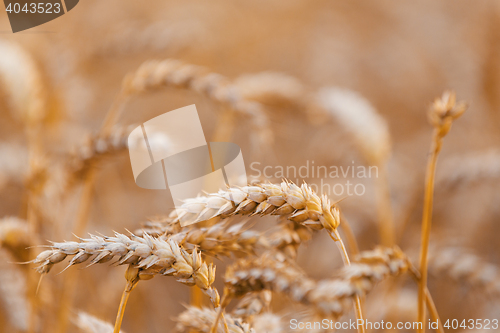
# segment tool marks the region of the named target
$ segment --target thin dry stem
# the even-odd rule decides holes
[[[125,274],[125,276],[127,283],[122,295],[116,319],[113,333],[120,333],[121,326],[125,310],[126,305],[131,292],[136,286],[140,279],[139,272],[140,270],[132,265],[129,266]]]
[[[466,104],[462,102],[456,103],[456,98],[454,92],[445,92],[441,99],[436,99],[429,113],[429,120],[434,127],[432,143],[426,171],[425,190],[422,223],[421,245],[420,258],[420,272],[418,306],[418,321],[422,324],[419,328],[419,333],[425,332],[425,304],[427,283],[428,261],[428,249],[429,245],[431,228],[435,173],[438,155],[441,149],[443,137],[449,132],[452,122],[463,114],[467,108]]]
[[[344,244],[341,237],[337,230],[334,230],[329,232],[330,237],[332,238],[338,247],[343,259],[345,267],[351,265],[350,259]],[[354,306],[357,320],[363,320],[363,314],[361,300],[359,294],[354,297]],[[364,325],[358,325],[358,333],[365,333]]]

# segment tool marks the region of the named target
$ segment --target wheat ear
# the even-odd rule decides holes
[[[15,217],[5,217],[0,219],[0,247],[5,247],[10,249],[14,251],[22,247],[26,247],[30,245],[31,237],[29,232],[29,228],[27,222],[23,219]]]
[[[114,328],[111,324],[91,315],[88,313],[81,311],[79,311],[76,318],[73,320],[76,326],[77,326],[82,330],[87,333],[112,333]],[[122,330],[121,333],[125,333]]]
[[[256,101],[263,104],[275,107],[285,107],[289,109],[292,107],[305,107],[304,102],[307,98],[307,93],[303,84],[296,78],[288,75],[284,73],[267,71],[253,74],[245,74],[238,77],[234,82],[235,85],[242,96],[247,99]]]
[[[451,128],[452,122],[463,114],[467,108],[466,104],[463,102],[456,103],[456,97],[454,92],[446,91],[440,99],[436,99],[429,113],[429,120],[434,128],[432,142],[426,172],[425,191],[422,224],[420,259],[420,269],[421,277],[419,281],[418,314],[418,320],[421,324],[418,331],[421,333],[425,331],[425,304],[427,283],[428,257],[428,250],[431,228],[434,182],[437,158],[442,146],[442,140]]]
[[[186,249],[191,250],[197,248],[204,254],[216,257],[223,256],[229,257],[232,256],[240,257],[247,254],[254,254],[260,248],[266,248],[269,246],[266,238],[261,233],[251,230],[247,230],[246,223],[242,222],[235,224],[231,224],[231,219],[216,224],[203,227],[197,225],[181,228],[179,223],[171,222],[164,223],[152,222],[147,223],[145,228],[138,230],[138,234],[153,236],[163,239],[168,237],[176,241]]]
[[[184,204],[173,212],[171,216],[176,221],[189,224],[212,220],[215,221],[237,215],[256,216],[273,215],[282,216],[292,221],[317,229],[322,229],[325,224],[333,223],[328,220],[330,215],[329,207],[325,212],[323,202],[325,198],[321,198],[305,183],[300,187],[288,181],[284,181],[279,185],[267,183],[257,184],[238,188],[234,187],[214,193],[186,200]]]
[[[431,275],[445,275],[456,281],[466,283],[471,287],[483,290],[486,295],[491,295],[497,298],[500,294],[500,270],[496,265],[489,263],[469,250],[459,247],[431,247],[430,252],[432,254],[429,263],[429,270]]]
[[[391,139],[387,123],[372,105],[369,101],[359,94],[353,91],[335,88],[324,88],[317,93],[317,103],[336,119],[343,128],[345,128],[354,141],[367,163],[377,166],[380,175],[375,179],[376,187],[377,210],[381,243],[386,246],[391,246],[395,244],[395,232],[387,171],[387,162],[390,156],[391,150]]]
[[[194,331],[198,332],[209,333],[217,315],[217,311],[206,307],[200,308],[192,306],[188,306],[186,310],[179,315],[176,319],[177,323],[176,327],[176,331],[181,332],[187,332]],[[236,316],[226,315],[227,327],[230,333],[248,333],[255,332],[251,329],[249,324],[244,322]],[[221,333],[227,332],[223,325],[218,325],[216,332]]]
[[[65,165],[68,174],[68,186],[73,185],[75,179],[81,179],[85,180],[87,178],[87,174],[103,157],[125,151],[127,148],[127,140],[130,133],[135,126],[131,125],[129,126],[114,126],[110,131],[105,134],[96,134],[88,136],[84,143],[78,146],[78,148],[68,156]]]
[[[316,282],[305,276],[303,272],[292,264],[279,256],[268,254],[255,259],[241,259],[227,269],[225,278],[226,292],[229,298],[235,298],[243,296],[250,292],[269,290],[287,295],[295,302],[313,306],[320,315],[337,318],[345,313],[355,296],[367,294],[373,287],[377,283],[389,276],[398,275],[408,270],[408,260],[398,248],[378,248],[373,251],[363,252],[357,257],[355,262],[341,270],[338,278]]]
[[[442,170],[446,170],[446,172],[440,173],[438,172],[436,179],[436,185],[439,190],[446,189],[453,189],[458,186],[488,180],[498,179],[500,176],[500,151],[497,149],[490,149],[485,151],[477,151],[470,153],[454,156],[442,161]]]
[[[259,134],[258,138],[260,147],[267,147],[272,140],[272,134],[269,128],[267,116],[259,103],[245,99],[228,79],[219,74],[211,73],[202,67],[188,64],[172,59],[167,59],[162,61],[151,60],[145,62],[134,72],[127,75],[123,81],[121,92],[115,101],[105,120],[106,126],[111,126],[120,115],[123,105],[130,96],[146,91],[166,87],[188,89],[200,94],[237,113],[250,118],[255,131]]]

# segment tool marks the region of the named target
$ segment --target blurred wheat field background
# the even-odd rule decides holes
[[[426,318],[457,319],[500,319],[499,219],[500,135],[500,4],[494,0],[474,1],[234,1],[88,1],[56,20],[21,33],[11,34],[7,14],[0,12],[0,298],[0,332],[113,332],[124,288],[129,287],[121,332],[209,332],[214,324],[218,332],[289,332],[291,319],[307,321],[329,318],[342,321],[362,316],[370,321],[420,321],[426,285],[437,310],[427,307]],[[207,141],[232,141],[241,147],[249,177],[258,178],[255,186],[219,193],[211,207],[204,198],[185,208],[185,216],[170,215],[174,206],[169,191],[144,190],[135,184],[127,150],[127,137],[133,128],[159,114],[196,103]],[[368,178],[276,175],[278,168],[312,166],[377,167],[378,177]],[[360,196],[321,191],[347,181],[360,183],[366,191]],[[492,329],[456,327],[445,331],[496,332]],[[183,218],[202,221],[184,228],[178,225]],[[428,263],[421,260],[427,239],[429,244]],[[267,166],[272,178],[255,177]],[[431,160],[439,154],[434,181]],[[432,223],[428,236],[420,230]],[[352,265],[343,264],[348,255]],[[118,260],[124,265],[108,265]]]

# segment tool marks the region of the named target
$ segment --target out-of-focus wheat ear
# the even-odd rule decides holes
[[[125,152],[128,146],[128,136],[136,125],[129,125],[127,126],[114,126],[110,131],[105,134],[100,133],[89,135],[83,143],[67,156],[64,167],[67,174],[66,178],[67,182],[66,187],[67,188],[75,184],[77,180],[86,180],[88,172],[94,167],[104,158],[121,152]]]
[[[387,248],[379,247],[372,251],[361,252],[352,264],[343,268],[338,274],[338,278],[323,280],[316,282],[309,278],[289,260],[285,260],[282,254],[268,252],[258,258],[242,259],[227,268],[225,278],[225,294],[229,295],[227,299],[242,297],[250,292],[269,290],[286,295],[293,301],[312,307],[321,318],[330,318],[337,319],[348,311],[352,306],[352,301],[358,296],[364,295],[371,291],[377,283],[391,276],[397,276],[407,271],[409,261],[399,248]]]
[[[225,77],[216,73],[211,73],[203,67],[188,64],[172,59],[167,59],[162,61],[150,60],[141,64],[137,70],[127,75],[123,81],[121,97],[115,103],[122,105],[126,98],[133,95],[162,88],[169,88],[186,89],[199,94],[231,110],[237,114],[248,118],[254,131],[257,147],[262,150],[267,148],[272,144],[273,138],[268,119],[263,107],[260,103],[244,98],[233,83]],[[112,111],[105,123],[108,128],[120,115],[121,107],[112,107]]]
[[[32,125],[38,123],[44,119],[46,115],[46,103],[45,98],[46,94],[38,66],[29,53],[28,53],[20,46],[12,42],[4,40],[0,40],[0,82],[3,88],[7,93],[14,112],[14,116],[28,125]]]
[[[253,100],[270,107],[286,110],[286,112],[294,112],[304,114],[309,122],[314,125],[322,125],[329,117],[328,112],[318,103],[315,92],[309,89],[297,78],[287,74],[279,72],[266,71],[258,73],[242,75],[235,80],[235,85],[243,96],[248,99]]]
[[[113,333],[114,328],[113,325],[90,314],[83,311],[79,311],[77,315],[73,320],[74,324],[84,333]],[[122,330],[120,333],[124,333]]]
[[[493,181],[500,179],[500,151],[497,149],[490,149],[485,151],[478,151],[454,156],[443,160],[440,168],[443,172],[437,172],[436,177],[436,188],[438,191],[451,190],[459,186],[464,186],[473,183],[492,180]]]
[[[15,251],[21,248],[25,248],[30,245],[30,237],[29,228],[27,222],[23,219],[16,217],[5,217],[0,219],[0,247],[8,248]]]
[[[252,323],[252,327],[256,332],[277,333],[281,333],[287,330],[290,327],[285,325],[287,324],[282,321],[282,317],[273,313],[267,312],[258,315],[254,317]]]
[[[25,146],[12,143],[7,144],[3,143],[0,146],[0,190],[8,184],[20,185],[25,181],[28,170],[28,152]]]
[[[380,115],[370,102],[358,93],[350,90],[329,87],[318,90],[317,97],[318,104],[327,110],[331,115],[352,137],[368,164],[372,164],[379,165],[387,160],[391,151],[391,140],[388,125],[384,118]]]
[[[27,281],[26,276],[17,265],[8,262],[13,262],[13,257],[4,249],[0,248],[0,300],[3,304],[4,310],[11,325],[18,330],[25,331],[28,329],[28,324],[31,311],[31,306],[27,296]]]
[[[432,214],[434,190],[434,182],[436,169],[437,159],[442,147],[442,141],[451,128],[452,122],[461,116],[467,110],[467,104],[462,101],[457,103],[455,93],[451,91],[446,91],[441,97],[436,99],[429,110],[428,117],[429,121],[434,128],[430,151],[427,163],[425,185],[424,203],[423,208],[420,254],[420,266],[419,268],[421,276],[419,280],[418,320],[421,324],[418,330],[419,333],[425,332],[426,317],[425,310],[426,295],[427,291],[428,253],[432,219]]]
[[[317,103],[325,109],[353,139],[363,157],[369,165],[377,167],[377,174],[374,180],[376,187],[377,211],[381,242],[384,246],[393,246],[395,243],[395,234],[390,191],[389,183],[387,173],[387,164],[391,151],[391,139],[388,124],[369,101],[359,94],[353,91],[331,87],[321,89],[317,95]]]
[[[238,77],[234,82],[240,93],[243,97],[267,105],[277,107],[303,107],[306,100],[306,90],[302,83],[296,78],[284,73],[267,71],[253,74],[245,74]]]
[[[500,297],[500,268],[493,264],[487,262],[479,256],[475,254],[471,250],[460,247],[448,247],[434,246],[430,248],[429,274],[433,276],[448,277],[463,285],[483,291],[485,296],[495,298]]]
[[[272,293],[268,290],[264,290],[259,292],[250,293],[246,295],[240,300],[235,308],[232,312],[233,316],[240,317],[246,319],[250,317],[251,318],[264,312],[269,311],[269,309],[272,297]]]
[[[175,329],[176,332],[193,332],[209,333],[217,315],[217,311],[215,309],[204,307],[200,308],[192,306],[187,306],[185,311],[175,318],[177,323]],[[245,322],[237,316],[226,315],[227,327],[229,332],[234,333],[246,333],[257,332],[251,329],[249,324]],[[227,332],[221,322],[216,331],[218,333],[223,333]]]

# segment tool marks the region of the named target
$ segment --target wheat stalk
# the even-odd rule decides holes
[[[440,99],[436,99],[432,107],[429,112],[429,120],[434,128],[432,143],[426,171],[425,192],[422,222],[421,248],[420,255],[420,271],[421,277],[419,281],[418,316],[418,321],[422,324],[419,328],[419,333],[425,332],[425,306],[427,282],[427,273],[428,251],[431,227],[434,184],[435,172],[438,155],[442,147],[442,140],[451,128],[452,122],[463,114],[467,110],[467,105],[463,102],[456,103],[456,97],[454,92],[445,92]]]

